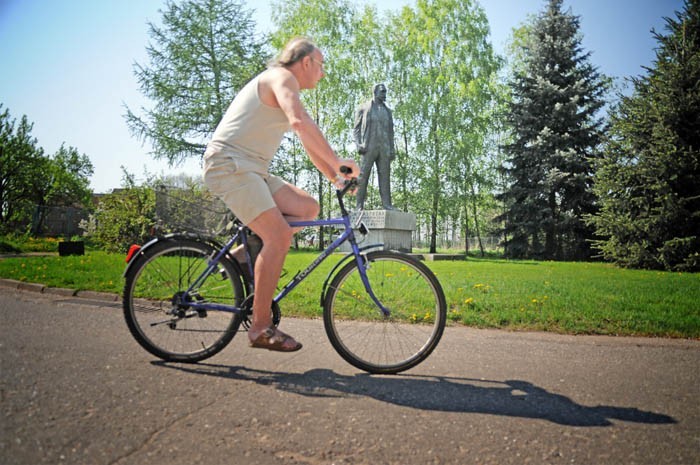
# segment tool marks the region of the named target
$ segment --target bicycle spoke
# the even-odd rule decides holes
[[[370,285],[377,298],[392,313],[386,318],[365,291],[358,266],[353,262],[347,265],[333,278],[324,305],[324,321],[328,335],[334,347],[348,362],[364,370],[377,373],[394,373],[410,368],[426,358],[433,349],[441,336],[445,323],[446,306],[442,290],[433,274],[423,265],[402,255],[389,252],[376,252],[368,255],[369,266],[365,269]]]
[[[191,240],[165,242],[146,252],[139,266],[130,271],[126,281],[124,311],[130,330],[139,343],[150,352],[166,360],[187,361],[197,361],[215,354],[229,342],[238,328],[240,321],[238,314],[212,309],[200,310],[200,306],[211,303],[240,305],[244,297],[240,279],[230,264],[221,261],[210,275],[201,275],[208,268],[209,260],[213,250],[210,246]],[[197,288],[186,294],[187,289],[201,276]],[[197,310],[189,307],[196,302]]]

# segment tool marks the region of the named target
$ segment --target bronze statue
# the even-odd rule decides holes
[[[356,110],[354,130],[353,134],[356,146],[363,158],[356,199],[356,205],[358,209],[363,209],[367,190],[368,181],[372,168],[376,163],[377,167],[379,189],[383,208],[387,210],[394,210],[391,200],[390,185],[390,165],[395,157],[394,128],[392,112],[385,104],[387,90],[385,84],[376,84],[374,88],[374,98],[360,105]]]

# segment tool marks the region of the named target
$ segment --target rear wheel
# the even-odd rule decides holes
[[[443,333],[446,320],[446,302],[440,283],[430,269],[420,262],[406,255],[388,251],[380,251],[367,254],[365,268],[371,287],[378,299],[391,313],[386,317],[365,290],[356,261],[348,262],[333,278],[324,299],[324,325],[331,344],[344,359],[354,366],[368,372],[389,374],[401,372],[415,366],[427,358],[437,345]]]
[[[222,350],[232,339],[240,326],[241,320],[239,315],[230,311],[193,309],[191,303],[216,303],[240,307],[245,297],[242,281],[238,267],[226,259],[217,263],[214,272],[209,274],[199,286],[187,293],[192,284],[207,267],[216,249],[209,244],[187,239],[174,239],[155,244],[144,251],[127,273],[123,296],[123,308],[126,321],[132,335],[142,347],[152,354],[166,361],[187,362],[196,362],[212,356]]]

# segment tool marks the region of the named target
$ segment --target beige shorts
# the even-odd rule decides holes
[[[204,182],[207,188],[215,195],[220,198],[239,220],[248,225],[262,213],[277,206],[272,195],[288,183],[284,180],[267,172],[267,167],[260,163],[256,163],[243,158],[238,158],[227,153],[218,152],[213,154],[205,153],[204,162]]]

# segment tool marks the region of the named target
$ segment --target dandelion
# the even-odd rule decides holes
[[[475,284],[473,287],[474,289],[479,290],[484,293],[485,293],[489,292],[490,288],[490,286],[486,284],[484,284],[478,283],[480,284]]]
[[[387,273],[386,272],[385,277],[390,278],[394,276],[394,274],[392,273]]]
[[[474,304],[474,299],[470,297],[466,299],[465,298],[464,302],[466,305],[471,306]]]

